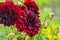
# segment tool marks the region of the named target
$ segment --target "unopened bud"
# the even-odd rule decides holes
[[[10,33],[8,36],[8,37],[13,38],[15,35],[15,33]]]
[[[54,15],[54,13],[50,13],[50,19],[52,19]]]
[[[48,21],[45,21],[45,28],[49,27],[48,26]]]
[[[23,3],[19,2],[18,1],[18,5],[21,5]]]
[[[23,6],[24,4],[24,0],[18,0],[18,5]]]

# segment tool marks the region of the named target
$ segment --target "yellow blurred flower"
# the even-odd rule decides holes
[[[60,33],[58,33],[57,38],[59,40],[60,40]]]
[[[56,24],[52,24],[51,27],[51,28],[53,32],[56,28]]]
[[[50,28],[49,27],[45,29],[44,27],[41,32],[43,34],[50,34],[51,32]]]
[[[57,36],[55,35],[48,34],[48,38],[49,40],[53,40],[57,39]]]
[[[30,40],[30,36],[26,35],[25,40]]]

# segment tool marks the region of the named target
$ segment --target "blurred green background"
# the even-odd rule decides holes
[[[36,3],[39,5],[40,9],[41,12],[49,12],[54,13],[55,17],[54,15],[53,21],[57,23],[60,23],[60,0],[36,0]],[[43,13],[44,14],[46,13]],[[41,13],[41,14],[42,14],[42,13]]]

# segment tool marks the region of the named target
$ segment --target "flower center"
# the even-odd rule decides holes
[[[35,20],[35,17],[33,15],[29,15],[28,18],[27,23],[28,21],[28,25],[33,25]]]
[[[5,13],[4,15],[3,13],[3,19],[9,19],[10,17],[9,13]]]

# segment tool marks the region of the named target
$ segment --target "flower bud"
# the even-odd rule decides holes
[[[54,15],[54,13],[50,13],[50,19],[52,19]]]
[[[10,33],[8,36],[8,37],[13,38],[15,35],[15,33]]]

